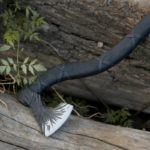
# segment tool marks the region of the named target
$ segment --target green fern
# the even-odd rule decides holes
[[[125,107],[121,108],[122,109],[116,111],[112,110],[107,110],[107,113],[104,114],[106,119],[107,124],[108,123],[115,124],[123,125],[125,127],[132,127],[133,123],[133,120],[128,119],[131,114],[129,113],[129,109],[126,107]]]

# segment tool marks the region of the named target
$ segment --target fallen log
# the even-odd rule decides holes
[[[19,2],[22,5],[29,5],[39,11],[45,18],[49,25],[41,26],[39,31],[41,34],[40,38],[48,43],[47,45],[54,51],[50,45],[56,47],[62,58],[69,62],[72,62],[90,59],[100,55],[110,49],[120,41],[130,30],[149,10],[150,2],[138,0],[138,2],[133,0],[128,1],[120,0],[111,1],[101,0],[92,0],[88,1],[76,0],[71,1],[63,0],[31,0],[33,1],[23,0]],[[149,71],[150,67],[149,63],[150,37],[147,37],[128,58],[108,71],[109,73],[106,72],[99,75],[83,79],[101,99],[110,104],[129,107],[131,109],[139,110],[150,101],[150,84]],[[41,44],[33,42],[29,44],[25,43],[25,50],[22,54],[20,60],[22,60],[29,55],[31,59],[39,58],[37,59],[49,68],[57,64],[61,63],[52,53],[44,48]],[[81,82],[77,80],[73,81],[67,81],[54,86],[60,91],[67,94],[80,97],[91,100],[97,100]],[[7,52],[1,53],[1,57],[6,58],[6,56],[16,57],[13,52],[9,51]],[[150,106],[144,112],[150,113]]]
[[[8,94],[0,94],[0,99],[4,101],[8,107],[8,111],[2,103],[0,103],[0,149],[4,149],[13,150],[15,149],[20,150],[68,150],[110,150],[110,149],[115,150],[131,150],[136,149],[140,150],[145,150],[149,149],[150,145],[150,134],[149,132],[132,129],[115,126],[93,121],[92,120],[80,118],[75,116],[71,116],[65,124],[55,133],[51,137],[47,138],[43,135],[30,109],[26,107],[19,103],[13,95]]]

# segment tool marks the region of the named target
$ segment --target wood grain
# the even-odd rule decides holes
[[[4,106],[0,103],[0,149],[4,147],[9,150],[92,150],[132,150],[136,149],[137,150],[148,150],[150,146],[150,133],[145,131],[136,130],[127,128],[119,127],[98,122],[73,116],[70,116],[66,123],[55,133],[50,137],[46,138],[42,133],[30,109],[17,102],[15,97],[11,95],[6,94],[0,94],[0,97],[8,106],[9,111],[6,110]]]

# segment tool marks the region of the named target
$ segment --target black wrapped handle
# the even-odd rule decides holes
[[[128,35],[127,35],[115,46],[113,48],[102,55],[91,60],[87,61],[71,63],[68,63],[55,66],[50,69],[44,73],[33,83],[29,86],[30,89],[35,92],[40,93],[46,88],[55,84],[66,80],[70,80],[87,77],[90,76],[95,75],[104,71],[115,65],[132,52],[142,39],[148,35],[150,31],[150,13],[148,13],[131,31]]]

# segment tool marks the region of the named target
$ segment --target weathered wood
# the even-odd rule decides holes
[[[45,18],[49,25],[45,25],[41,26],[39,32],[41,33],[40,38],[50,44],[57,48],[61,56],[69,62],[85,60],[98,56],[110,49],[122,39],[131,29],[150,9],[150,2],[146,0],[128,0],[130,1],[120,0],[110,1],[104,0],[71,0],[21,0],[20,3],[25,6],[30,5],[41,13]],[[105,72],[99,75],[84,79],[86,83],[90,86],[99,97],[108,103],[122,106],[126,106],[132,109],[138,110],[150,102],[150,77],[149,73],[150,65],[149,53],[150,47],[150,36],[137,47],[137,49],[130,55],[131,56],[114,67],[110,69],[110,73]],[[39,58],[37,59],[49,68],[57,64],[61,63],[51,52],[47,50],[40,44],[36,42],[29,43],[25,43],[25,50],[22,54],[20,60],[22,60],[29,55],[31,59]],[[75,80],[73,81],[67,81],[54,86],[58,89],[58,90],[68,94],[92,100],[96,100],[96,99],[79,80]],[[6,58],[6,56],[15,57],[14,51],[9,51],[7,52],[1,53],[1,57]],[[150,113],[150,107],[143,111],[149,113]]]
[[[9,111],[7,111],[5,107],[0,102],[0,149],[4,147],[9,150],[24,150],[22,149],[29,150],[92,150],[131,150],[135,149],[140,150],[148,150],[150,146],[150,133],[145,131],[136,130],[117,126],[109,125],[102,123],[80,118],[74,116],[70,116],[67,122],[55,133],[51,137],[47,138],[42,134],[40,129],[30,109],[24,106],[17,101],[16,101],[15,97],[9,95],[5,93],[6,94],[0,94],[0,98],[7,104]]]
[[[9,144],[5,143],[0,141],[0,150],[27,150],[23,148],[22,148]]]

